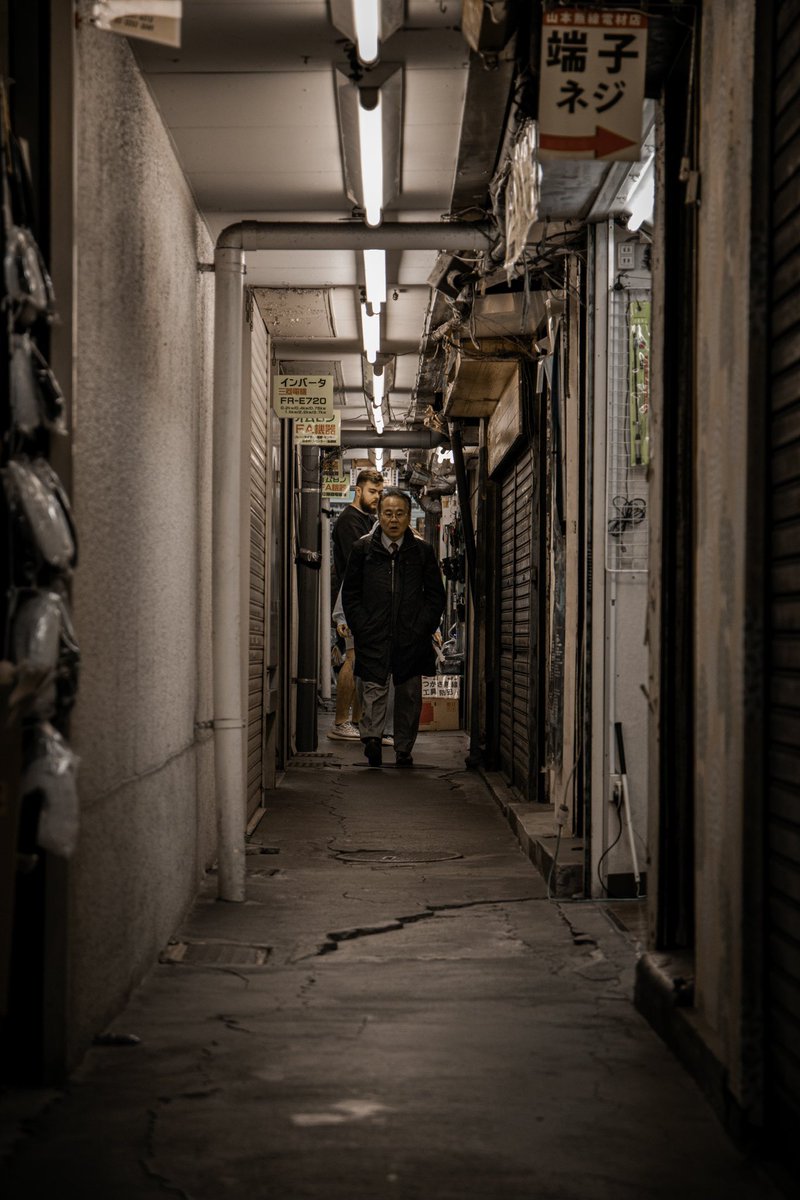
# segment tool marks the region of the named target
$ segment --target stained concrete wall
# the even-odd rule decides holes
[[[749,257],[751,129],[754,22],[754,4],[729,2],[703,4],[700,106],[701,204],[699,214],[697,366],[695,674],[696,818],[696,1007],[707,1040],[725,1068],[734,1097],[742,1098],[742,923],[744,716],[745,548],[749,326]]]
[[[214,848],[212,736],[195,725],[211,717],[210,598],[210,520],[213,275],[198,273],[197,263],[212,258],[212,246],[127,40],[99,32],[84,20],[77,35],[76,397],[74,439],[74,502],[81,540],[81,561],[75,577],[74,608],[83,660],[79,700],[73,720],[73,743],[80,757],[81,843],[71,871],[69,1054],[74,1058],[117,1009],[172,933],[195,893],[198,880]]]

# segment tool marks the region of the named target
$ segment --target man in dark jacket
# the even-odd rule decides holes
[[[383,475],[375,469],[368,468],[360,471],[356,479],[353,501],[343,509],[335,523],[332,536],[336,590],[335,595],[344,578],[345,571],[352,547],[357,540],[372,529],[376,521],[378,500],[383,486]]]
[[[368,468],[359,472],[356,479],[354,499],[341,513],[335,523],[332,534],[334,565],[332,596],[337,599],[351,550],[356,541],[373,528],[377,514],[377,504],[383,485],[383,477],[377,470]],[[332,739],[358,739],[359,734],[355,725],[360,715],[360,706],[357,696],[353,670],[354,660],[353,639],[348,628],[333,621],[345,656],[336,682],[336,708],[334,722],[327,736]],[[353,724],[349,719],[352,708]]]
[[[397,766],[412,766],[411,752],[418,730],[422,702],[421,676],[435,671],[435,653],[431,644],[445,605],[445,591],[433,548],[410,531],[411,498],[397,488],[386,488],[378,501],[379,527],[353,544],[345,575],[342,596],[345,615],[355,640],[355,673],[363,703],[359,729],[370,766],[381,766],[381,747],[390,679],[395,685],[394,736]]]

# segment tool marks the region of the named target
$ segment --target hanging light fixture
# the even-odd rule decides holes
[[[363,350],[368,362],[374,364],[380,349],[380,318],[378,314],[368,312],[366,303],[361,302],[361,315]]]
[[[385,391],[385,379],[384,372],[376,369],[373,373],[373,396],[372,400],[373,408],[382,410]]]
[[[347,195],[353,203],[364,211],[366,223],[374,227],[380,224],[385,209],[399,193],[402,131],[403,71],[399,65],[381,64],[356,83],[340,72],[336,72],[337,100],[341,149]]]
[[[380,28],[380,9],[379,0],[356,0],[353,7],[355,26],[355,39],[358,58],[364,65],[370,65],[377,61],[379,54]]]
[[[359,149],[363,205],[366,223],[374,227],[381,224],[384,202],[383,177],[383,146],[382,109],[380,91],[374,94],[375,103],[373,107],[365,107],[366,96],[360,96],[358,110]]]
[[[367,302],[373,312],[379,312],[381,307],[386,301],[387,292],[386,287],[386,251],[377,249],[368,249],[363,251],[365,286]]]
[[[366,66],[374,64],[379,59],[381,43],[386,41],[404,22],[404,0],[330,0],[331,20],[334,26],[348,37],[354,43],[359,61]]]

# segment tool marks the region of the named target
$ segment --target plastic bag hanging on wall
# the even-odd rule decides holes
[[[36,841],[40,848],[59,857],[71,858],[77,846],[79,826],[79,804],[76,785],[78,759],[55,728],[45,721],[37,728],[31,760],[22,775],[21,788],[23,797],[40,794],[42,798]]]
[[[534,121],[527,121],[514,147],[505,195],[506,251],[504,269],[509,272],[524,252],[531,228],[538,218],[542,170],[537,158],[537,127]]]
[[[649,300],[631,299],[628,306],[629,350],[630,459],[630,464],[635,467],[646,466],[649,462],[649,396],[650,374],[650,325],[651,305]]]
[[[25,436],[31,436],[41,426],[54,433],[65,434],[64,399],[59,384],[45,359],[27,332],[11,336],[10,393],[13,422],[16,429]]]
[[[77,562],[77,547],[68,501],[58,478],[48,464],[41,459],[31,461],[22,456],[9,461],[1,472],[10,508],[21,518],[26,529],[29,542],[44,563],[59,570],[70,570]]]
[[[181,44],[181,29],[182,7],[181,0],[99,0],[93,6],[91,21],[99,30],[150,41],[160,44],[179,48]]]

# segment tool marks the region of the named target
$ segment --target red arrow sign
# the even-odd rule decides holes
[[[539,143],[541,149],[557,151],[566,153],[592,151],[595,158],[603,158],[636,144],[635,142],[603,127],[597,126],[593,135],[575,136],[540,133]]]

